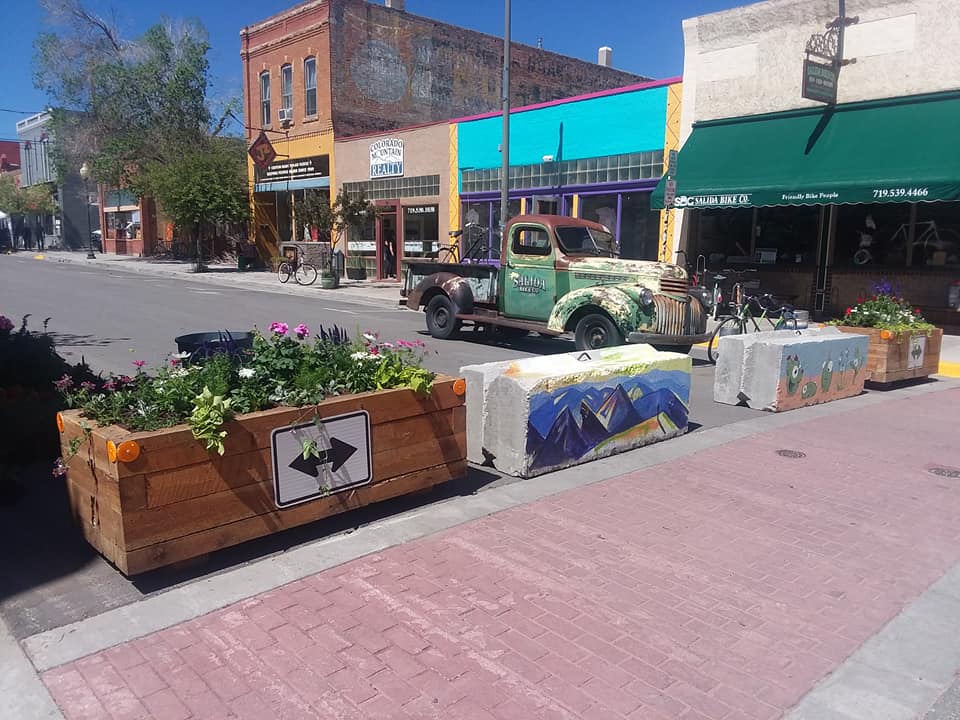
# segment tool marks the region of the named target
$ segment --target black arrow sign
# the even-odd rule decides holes
[[[319,476],[319,469],[322,465],[331,464],[331,471],[335,472],[340,469],[347,460],[356,452],[357,448],[336,438],[331,438],[331,449],[318,450],[318,455],[314,455],[304,458],[303,453],[298,453],[296,457],[288,466],[293,469],[315,478]]]

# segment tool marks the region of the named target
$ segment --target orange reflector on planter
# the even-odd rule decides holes
[[[112,463],[117,463],[117,445],[111,440],[106,441],[106,448],[108,460]]]
[[[117,450],[117,456],[119,461],[127,463],[135,461],[140,455],[141,450],[138,443],[131,440],[121,442]]]
[[[452,388],[454,393],[459,396],[464,396],[466,389],[466,384],[464,378],[459,378],[454,381]]]
[[[892,332],[887,329],[883,329],[880,331],[880,335],[881,339],[885,340],[889,340],[892,336]]]
[[[62,416],[62,414],[58,412],[56,415],[56,421],[59,432],[62,433],[64,432],[64,422]]]

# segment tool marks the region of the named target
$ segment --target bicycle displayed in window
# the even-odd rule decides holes
[[[934,220],[916,222],[913,246],[914,260],[920,260],[919,264],[925,263],[928,256],[937,251],[950,251],[960,248],[960,233],[952,229],[939,227]],[[860,239],[858,248],[852,257],[855,265],[865,265],[880,259],[876,256],[877,248],[872,230],[876,228],[872,218],[868,217],[865,231],[859,231]],[[904,255],[908,243],[910,227],[908,223],[902,223],[886,242],[885,246]]]
[[[281,283],[287,283],[292,276],[297,284],[307,286],[312,285],[316,280],[318,276],[318,271],[316,267],[302,259],[302,253],[299,249],[290,253],[284,261],[279,264],[278,269],[278,278]]]
[[[736,335],[771,330],[798,329],[793,306],[779,303],[774,296],[768,293],[757,296],[745,294],[742,282],[734,285],[731,304],[732,314],[724,318],[714,331],[708,343],[707,350],[708,360],[715,364],[719,355],[719,339],[726,335]]]

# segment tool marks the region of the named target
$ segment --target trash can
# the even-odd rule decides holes
[[[179,354],[190,354],[186,361],[196,361],[204,359],[218,353],[241,354],[252,349],[254,336],[252,332],[220,330],[220,331],[193,333],[175,337]]]
[[[345,268],[345,260],[344,253],[339,248],[333,252],[333,269],[337,277],[343,277]]]

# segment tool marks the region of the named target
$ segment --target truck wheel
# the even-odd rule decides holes
[[[590,350],[620,345],[624,342],[620,332],[613,323],[606,315],[598,313],[590,313],[581,318],[577,324],[575,332],[575,346],[577,350]]]
[[[460,321],[456,319],[454,306],[446,295],[436,295],[428,304],[426,310],[426,324],[431,336],[438,339],[450,339],[460,328]]]

